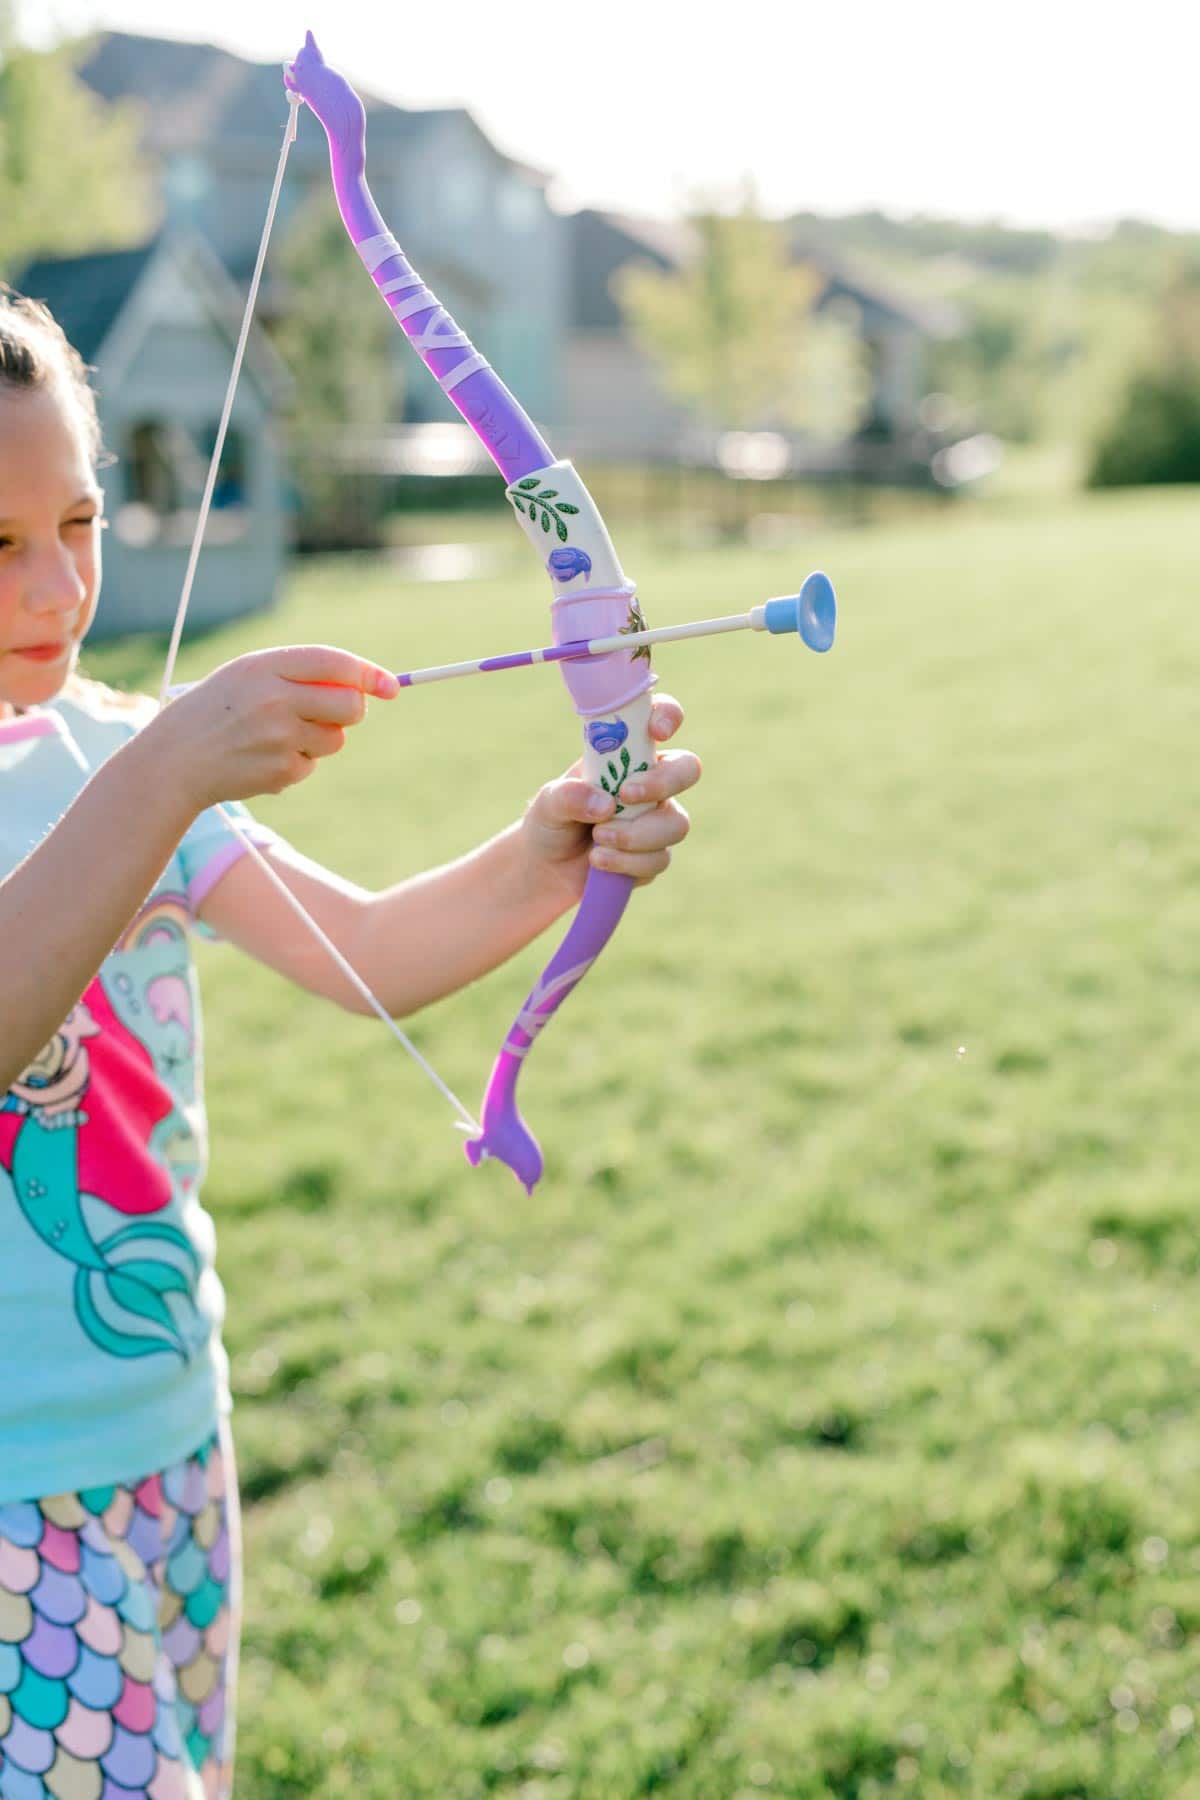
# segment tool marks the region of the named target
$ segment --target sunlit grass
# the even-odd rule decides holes
[[[1192,494],[1095,499],[1024,515],[973,510],[871,532],[828,533],[787,551],[630,552],[654,623],[744,608],[824,565],[839,585],[842,635],[827,660],[757,637],[664,650],[658,665],[707,764],[690,840],[530,1059],[524,1097],[547,1154],[547,1180],[529,1201],[501,1169],[467,1170],[447,1108],[376,1028],[329,1014],[220,947],[204,952],[214,1159],[208,1194],[221,1231],[250,1552],[239,1798],[624,1795],[1198,1800],[1193,1712],[1200,1711],[1200,1438],[1195,1430],[1200,933],[1197,838],[1200,533]],[[321,779],[259,810],[307,852],[370,884],[428,866],[493,832],[573,753],[574,732],[556,675],[534,671],[410,694],[373,717]],[[254,643],[321,637],[405,667],[542,641],[546,595],[516,542],[495,582],[413,588],[370,559],[301,567],[282,610],[189,649],[185,677]],[[438,1068],[472,1103],[545,944],[413,1027]]]

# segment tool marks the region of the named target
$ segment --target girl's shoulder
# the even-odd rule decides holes
[[[102,730],[106,727],[119,737],[129,736],[146,725],[157,714],[157,703],[149,696],[136,693],[124,693],[92,678],[74,674],[67,682],[54,703],[55,709],[71,715],[72,723],[86,722]]]

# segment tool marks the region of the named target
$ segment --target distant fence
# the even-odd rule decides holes
[[[664,524],[702,510],[734,529],[758,510],[782,507],[788,494],[807,489],[890,488],[948,494],[979,481],[996,467],[1001,453],[997,440],[983,433],[955,439],[923,433],[901,440],[860,438],[839,443],[814,443],[775,432],[731,432],[681,439],[670,454],[634,462],[591,450],[585,440],[554,431],[555,450],[584,467],[594,488],[620,500],[621,508]],[[296,508],[296,538],[300,549],[362,548],[385,541],[388,521],[405,512],[452,512],[495,506],[497,477],[491,459],[466,423],[424,423],[343,434],[312,466],[292,458],[298,492],[310,498]]]

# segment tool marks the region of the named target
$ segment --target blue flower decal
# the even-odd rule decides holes
[[[547,567],[553,580],[562,584],[568,583],[580,575],[590,574],[593,562],[586,552],[576,548],[561,548],[552,552],[548,558]]]
[[[628,728],[622,720],[603,721],[599,720],[588,724],[586,728],[586,737],[593,750],[599,754],[609,754],[618,749],[625,741],[628,735]]]

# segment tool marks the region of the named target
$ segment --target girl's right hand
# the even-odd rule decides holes
[[[160,754],[176,766],[177,776],[200,810],[223,801],[276,793],[311,776],[318,759],[334,754],[343,747],[346,729],[364,719],[368,695],[389,700],[401,691],[396,677],[373,662],[329,646],[292,646],[249,653],[227,663],[166,706],[145,729],[156,737]]]

